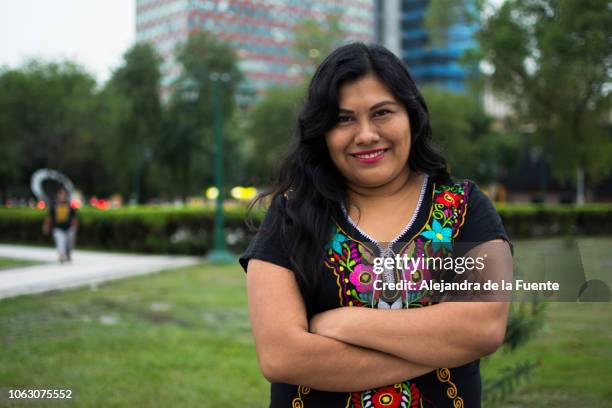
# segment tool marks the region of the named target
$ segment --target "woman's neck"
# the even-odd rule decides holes
[[[418,180],[420,180],[419,173],[408,169],[390,182],[380,186],[372,187],[367,187],[350,184],[347,185],[347,190],[348,208],[355,206],[359,208],[366,207],[375,202],[381,203],[381,201],[394,202],[400,201],[410,194]]]

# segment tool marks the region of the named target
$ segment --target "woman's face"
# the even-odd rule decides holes
[[[376,76],[369,74],[355,81],[344,84],[339,91],[339,115],[337,124],[326,135],[326,142],[331,159],[350,185],[361,187],[380,187],[395,180],[399,177],[406,177],[407,162],[410,150],[411,137],[409,117],[405,108]]]

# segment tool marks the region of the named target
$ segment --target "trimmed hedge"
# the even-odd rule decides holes
[[[521,205],[517,204],[502,204],[497,206],[498,212],[502,218],[506,231],[511,238],[518,238],[565,235],[612,235],[612,204],[599,203],[585,205],[580,207],[572,205],[562,205],[552,206],[528,204]]]
[[[105,211],[89,208],[79,210],[79,231],[77,237],[77,247],[125,252],[184,254],[202,255],[213,246],[214,208],[132,207]],[[42,223],[48,211],[25,209],[0,209],[0,242],[22,244],[50,244],[53,238],[42,234]],[[245,208],[232,208],[225,211],[225,232],[229,248],[237,252],[244,250],[252,236],[244,222],[246,212]],[[260,221],[264,213],[260,211],[254,213],[255,220]]]
[[[214,218],[213,208],[169,207],[134,207],[104,211],[88,208],[79,211],[80,227],[77,240],[79,247],[128,252],[190,254],[200,255],[205,253],[212,247]],[[588,235],[612,234],[612,204],[588,204],[582,207],[505,204],[497,207],[510,238],[569,235],[577,234]],[[51,238],[42,234],[41,227],[46,211],[27,209],[0,209],[0,242],[26,244],[50,244]],[[244,250],[253,234],[244,223],[245,207],[226,209],[225,230],[229,248],[237,253]],[[263,211],[254,212],[255,222],[262,220]]]

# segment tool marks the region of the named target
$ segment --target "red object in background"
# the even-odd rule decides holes
[[[89,201],[90,205],[101,210],[105,210],[109,209],[110,206],[108,200],[102,199],[97,199],[96,197],[92,197]]]
[[[82,204],[81,201],[75,198],[70,201],[70,207],[76,209],[77,209],[81,208]]]
[[[46,205],[44,201],[40,200],[37,204],[37,208],[42,210],[46,208]]]
[[[99,199],[97,204],[97,208],[101,210],[106,210],[109,208],[109,204],[107,200],[103,199]]]

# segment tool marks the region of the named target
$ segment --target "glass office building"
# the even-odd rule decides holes
[[[375,0],[375,26],[376,40],[396,52],[405,62],[418,85],[437,85],[456,92],[462,92],[465,88],[465,81],[471,69],[461,65],[459,60],[466,49],[475,47],[474,34],[478,27],[462,24],[458,24],[449,28],[446,42],[443,46],[430,48],[428,33],[424,26],[424,20],[429,0]]]
[[[292,53],[292,27],[303,18],[315,18],[323,22],[328,14],[340,14],[342,27],[350,40],[373,41],[373,4],[371,0],[335,0],[331,1],[295,0],[136,0],[136,41],[141,42],[151,42],[163,57],[162,74],[162,95],[167,98],[182,69],[175,59],[177,46],[186,41],[190,33],[205,30],[222,40],[229,41],[235,48],[240,58],[240,65],[246,77],[243,89],[249,89],[258,94],[272,85],[287,85],[299,81],[303,64]]]

